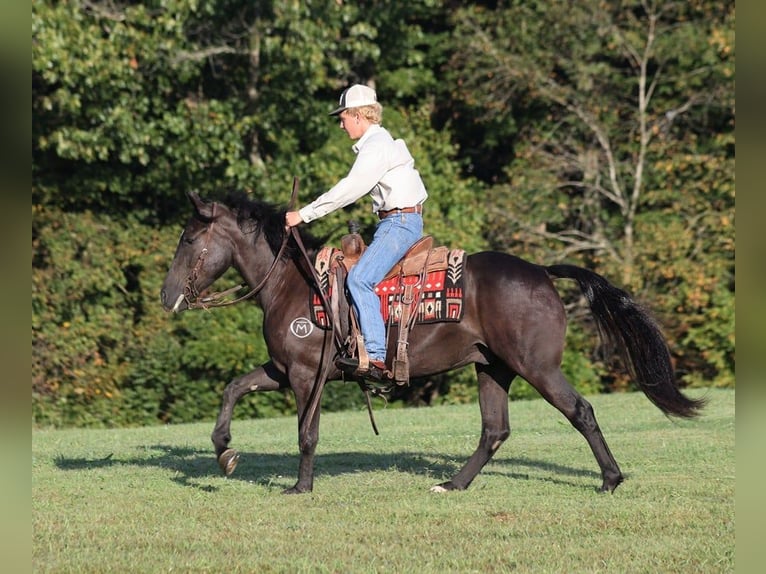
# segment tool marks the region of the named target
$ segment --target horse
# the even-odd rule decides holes
[[[465,311],[460,321],[414,325],[408,337],[412,378],[432,376],[473,364],[478,382],[478,399],[482,422],[478,446],[464,465],[448,480],[431,488],[438,492],[466,489],[509,436],[509,388],[515,377],[524,378],[584,436],[601,470],[600,492],[612,493],[624,479],[602,433],[590,403],[573,388],[561,371],[567,321],[564,305],[552,280],[574,279],[587,300],[603,343],[618,351],[630,375],[649,400],[668,417],[693,418],[699,414],[706,400],[689,398],[678,389],[666,340],[652,316],[627,293],[590,269],[568,264],[539,265],[501,251],[482,251],[466,255],[464,269]],[[306,318],[310,294],[317,288],[303,252],[296,246],[302,238],[315,239],[305,231],[285,228],[285,211],[270,203],[240,195],[220,202],[205,200],[189,192],[193,211],[181,236],[160,293],[161,304],[166,311],[176,313],[205,306],[205,290],[232,267],[251,289],[249,295],[263,310],[262,330],[269,356],[267,363],[227,383],[211,438],[219,466],[227,477],[233,472],[241,454],[230,446],[232,412],[238,400],[249,393],[288,389],[294,393],[299,424],[298,437],[300,457],[297,482],[284,493],[305,493],[313,490],[315,453],[318,442],[321,392],[326,382],[343,378],[332,358],[338,355],[332,330],[315,328]],[[389,357],[396,339],[389,336]]]

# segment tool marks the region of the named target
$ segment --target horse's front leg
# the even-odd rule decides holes
[[[234,407],[240,398],[251,392],[277,390],[288,386],[287,378],[272,362],[268,362],[251,372],[233,380],[226,386],[223,395],[222,405],[211,437],[219,466],[227,477],[234,472],[240,455],[236,450],[228,447],[231,438],[230,427]]]
[[[321,397],[324,386],[324,379],[318,380],[315,375],[313,378],[297,377],[297,381],[305,381],[297,384],[292,371],[290,374],[295,394],[298,414],[300,461],[299,465],[298,480],[293,487],[285,490],[284,494],[295,494],[309,492],[313,490],[315,450],[319,439],[319,426]]]

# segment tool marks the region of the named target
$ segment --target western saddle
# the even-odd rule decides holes
[[[316,266],[329,271],[328,276],[330,280],[328,287],[332,292],[332,320],[339,324],[337,293],[344,291],[343,287],[332,289],[332,282],[342,286],[345,277],[358,261],[367,247],[358,231],[358,225],[354,222],[349,222],[349,233],[341,238],[341,248],[324,247],[317,256]],[[416,242],[385,276],[384,281],[398,277],[401,286],[404,277],[419,276],[421,284],[427,273],[444,269],[448,266],[449,249],[445,246],[433,247],[433,236],[427,235]],[[405,385],[409,380],[408,335],[414,324],[418,303],[413,295],[413,283],[409,282],[404,284],[398,302],[401,306],[396,352],[390,374],[397,385]],[[349,356],[358,356],[360,368],[366,368],[369,363],[353,307],[349,306],[349,332],[346,341],[346,350]]]

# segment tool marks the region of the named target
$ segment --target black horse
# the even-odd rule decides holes
[[[564,307],[551,278],[575,279],[587,299],[603,339],[619,351],[631,375],[648,399],[667,415],[689,418],[697,415],[705,401],[687,398],[677,387],[666,342],[652,318],[623,291],[592,271],[572,265],[540,266],[501,252],[479,252],[465,257],[464,314],[461,321],[414,326],[409,338],[410,376],[419,377],[442,373],[473,363],[477,374],[482,425],[478,448],[453,478],[431,489],[437,491],[465,489],[509,436],[508,391],[516,375],[526,380],[585,437],[599,465],[603,479],[600,490],[611,493],[624,479],[599,427],[591,406],[566,380],[560,368],[565,341],[566,319]],[[294,237],[285,238],[284,210],[243,198],[225,203],[205,202],[192,192],[189,196],[195,211],[185,227],[160,295],[164,309],[175,312],[199,306],[199,295],[232,266],[254,292],[253,297],[263,311],[263,332],[271,360],[227,385],[212,438],[218,463],[228,476],[234,469],[240,455],[229,445],[232,410],[239,399],[250,392],[290,388],[295,394],[299,424],[300,463],[297,483],[287,493],[309,492],[313,487],[315,450],[318,442],[319,402],[325,381],[341,378],[341,372],[333,365],[336,349],[332,331],[315,328],[306,319],[309,297],[315,286]]]

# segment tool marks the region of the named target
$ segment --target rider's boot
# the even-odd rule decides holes
[[[392,378],[391,373],[388,369],[383,361],[370,359],[368,369],[360,368],[358,357],[340,357],[335,361],[336,366],[344,372],[355,376],[359,376],[379,382],[383,382]]]

